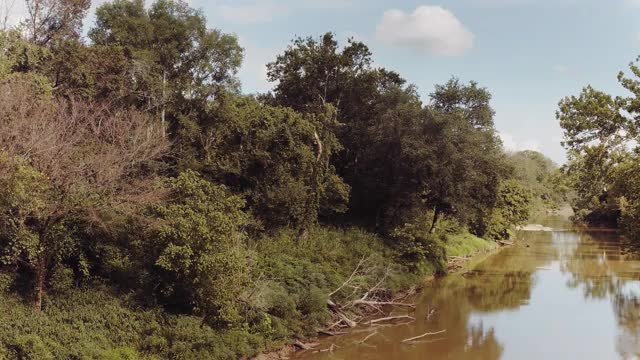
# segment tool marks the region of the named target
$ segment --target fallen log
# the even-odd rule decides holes
[[[428,336],[441,334],[446,332],[446,330],[447,329],[436,332],[428,332],[421,335],[410,338],[408,338],[401,341],[404,343],[414,341],[425,337]]]
[[[322,349],[317,352],[321,352],[320,353],[326,352],[333,353],[334,349],[334,348],[338,348],[338,346],[334,344],[330,344],[332,345],[328,348]]]
[[[358,344],[363,344],[369,339],[379,333],[376,331],[368,335],[363,339],[360,341],[356,343]]]
[[[353,301],[352,305],[354,306],[361,305],[365,305],[374,307],[377,306],[386,306],[388,305],[393,306],[397,306],[408,307],[414,309],[416,308],[415,304],[406,303],[389,301],[371,301],[359,299],[360,300],[357,300]]]
[[[324,330],[321,330],[317,333],[329,336],[336,336],[348,334],[347,332],[342,332],[340,331],[336,332],[332,332]]]
[[[390,321],[404,319],[415,320],[415,318],[411,316],[407,315],[404,315],[400,316],[393,316],[387,317],[371,320],[367,323],[370,324],[374,324],[376,323]]]
[[[303,350],[310,350],[314,348],[314,347],[318,345],[317,343],[305,344],[298,340],[294,343],[292,344],[295,346]]]
[[[353,328],[357,326],[357,322],[350,319],[342,312],[340,311],[336,311],[337,316],[341,319],[341,321],[345,323],[348,327]]]

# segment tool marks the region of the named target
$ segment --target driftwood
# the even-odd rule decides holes
[[[497,242],[499,243],[499,244],[503,246],[509,246],[514,245],[514,242],[504,241],[501,240]]]
[[[396,306],[412,309],[416,308],[415,304],[403,302],[392,299],[388,296],[388,289],[381,287],[389,275],[391,270],[390,265],[376,283],[365,291],[361,282],[362,277],[371,277],[375,273],[376,269],[367,265],[367,260],[364,256],[357,264],[353,271],[345,281],[328,295],[327,305],[333,314],[336,321],[324,330],[329,336],[333,336],[332,329],[344,327],[353,328],[357,326],[360,319],[353,317],[354,313],[351,309],[360,308],[361,312],[355,311],[355,315],[359,313],[364,314],[371,313],[366,310],[374,310],[384,316],[383,306]],[[343,303],[338,303],[330,298],[345,289],[350,289],[351,293]],[[389,320],[389,318],[384,318],[368,322],[371,324]],[[408,316],[401,317],[392,317],[392,319],[399,318],[414,319]]]
[[[333,353],[334,349],[340,347],[334,344],[331,344],[329,348],[321,349],[316,352],[319,352],[321,353],[326,352]]]
[[[377,324],[375,323],[390,321],[404,319],[415,320],[415,318],[411,316],[407,315],[402,315],[400,316],[393,316],[385,317],[377,319],[374,319],[367,322],[369,324]]]
[[[323,335],[330,336],[336,336],[348,334],[347,332],[340,332],[342,331],[333,332],[325,330],[322,330],[318,331],[318,333]]]
[[[311,350],[315,347],[319,345],[318,343],[314,343],[306,344],[298,340],[299,341],[296,341],[293,345],[303,350]]]
[[[337,310],[335,313],[339,317],[341,321],[345,323],[348,327],[353,328],[357,326],[357,322],[348,318],[342,311]]]
[[[387,301],[370,301],[359,299],[352,302],[352,306],[362,305],[375,306],[393,306],[408,307],[414,309],[416,308],[415,304]]]
[[[329,294],[328,296],[329,298],[337,293],[351,282],[355,276],[357,274],[364,263],[365,262],[365,258],[363,257],[359,262],[354,270],[347,280],[336,289]]]
[[[376,331],[374,331],[374,332],[368,335],[363,339],[362,340],[357,342],[357,344],[363,344],[372,337],[376,335],[377,334],[379,333]]]
[[[446,332],[446,330],[447,329],[436,332],[428,332],[421,335],[409,338],[402,340],[403,343],[405,343],[413,341],[429,336],[441,334]]]

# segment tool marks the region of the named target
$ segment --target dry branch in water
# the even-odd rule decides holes
[[[322,334],[328,336],[336,336],[348,334],[349,333],[341,331],[335,332],[334,332],[323,330],[321,330],[317,332],[320,334]]]
[[[375,319],[368,321],[368,324],[375,324],[381,322],[391,321],[403,319],[415,320],[415,318],[411,316],[407,315],[403,315],[399,316],[393,316],[376,319]]]
[[[360,341],[356,343],[361,344],[363,344],[364,343],[372,337],[376,335],[377,334],[379,333],[376,331],[374,331],[374,332],[368,335],[363,339]]]
[[[363,279],[372,278],[377,271],[376,266],[367,266],[367,260],[363,257],[357,264],[355,268],[350,275],[340,286],[330,293],[327,302],[328,307],[338,320],[324,331],[330,330],[341,324],[350,328],[357,326],[357,321],[349,318],[343,310],[359,308],[364,311],[371,310],[384,314],[382,307],[387,306],[393,306],[404,307],[412,309],[416,308],[415,304],[401,302],[390,299],[388,289],[382,288],[383,284],[389,276],[391,270],[388,266],[383,275],[378,279],[374,285],[364,291]],[[338,303],[330,298],[346,288],[352,289],[352,292],[342,304]],[[384,321],[389,318],[384,318],[379,321]],[[410,317],[403,317],[406,318],[414,319]],[[360,292],[361,295],[356,294]]]
[[[410,338],[404,339],[402,342],[404,343],[413,341],[429,336],[441,334],[446,332],[446,330],[447,329],[436,332],[428,332],[421,335]]]
[[[293,345],[303,350],[311,350],[318,345],[317,343],[305,344],[298,340]]]
[[[321,353],[326,352],[333,353],[335,348],[339,348],[340,347],[334,344],[331,344],[329,348],[327,348],[316,351]]]

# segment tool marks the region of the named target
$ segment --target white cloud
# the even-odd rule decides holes
[[[503,132],[499,132],[499,136],[502,140],[503,146],[506,151],[513,152],[528,150],[540,151],[540,144],[535,140],[531,139],[527,139],[521,142],[517,142],[511,134]]]
[[[472,48],[474,35],[462,25],[453,13],[439,6],[419,6],[413,13],[409,14],[397,9],[386,10],[381,21],[378,25],[376,34],[377,38],[389,46],[404,47],[425,51],[437,55],[453,56],[462,54]]]

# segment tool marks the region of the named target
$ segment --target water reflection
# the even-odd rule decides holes
[[[358,329],[353,334],[342,337],[323,339],[322,349],[334,344],[340,347],[333,353],[300,354],[299,358],[372,359],[609,359],[615,358],[630,359],[640,358],[640,262],[626,253],[617,234],[609,232],[573,232],[566,220],[551,219],[543,224],[562,230],[550,232],[524,232],[519,234],[519,245],[505,249],[482,262],[465,274],[451,276],[428,284],[415,301],[419,305],[414,315],[417,321],[394,326]],[[444,328],[446,333],[411,344],[402,343],[403,339]],[[372,332],[376,333],[365,343],[358,343]]]

